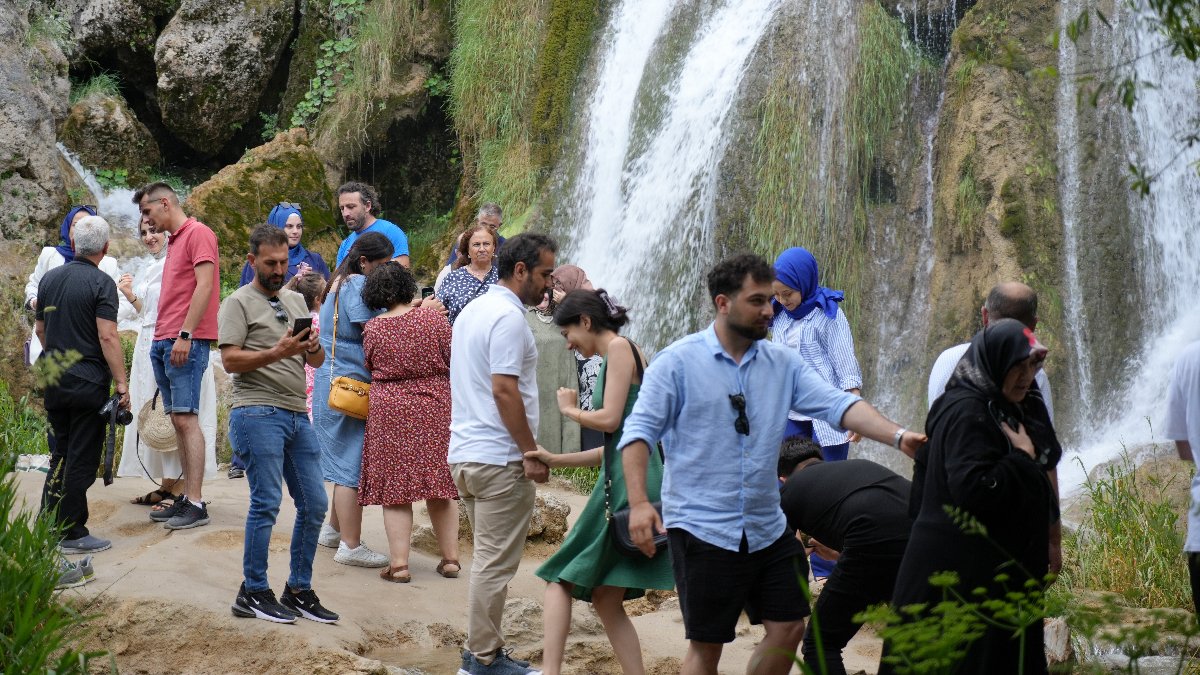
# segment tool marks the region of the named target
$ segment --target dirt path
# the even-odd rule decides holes
[[[438,675],[455,673],[465,629],[464,619],[470,551],[463,550],[464,575],[453,581],[434,574],[438,557],[416,550],[411,559],[412,584],[385,584],[374,571],[334,564],[331,549],[318,548],[312,584],[326,606],[341,614],[342,621],[330,626],[303,621],[291,626],[232,617],[229,609],[241,580],[242,536],[248,501],[246,480],[228,480],[222,476],[205,485],[212,523],[194,530],[171,532],[148,520],[146,507],[129,504],[127,499],[155,487],[148,481],[125,478],[106,488],[98,481],[89,492],[90,528],[97,536],[113,539],[113,548],[95,556],[96,581],[65,592],[67,598],[91,603],[93,644],[112,652],[121,673],[426,673]],[[510,589],[504,627],[517,656],[540,659],[542,581],[533,574],[548,547],[540,546],[528,553]],[[641,638],[647,666],[652,673],[676,673],[686,644],[676,599],[667,597],[658,604],[641,601],[630,609]],[[585,603],[576,603],[574,627],[568,649],[568,673],[613,673],[619,670],[598,620]],[[285,498],[270,549],[269,574],[277,593],[285,581],[294,508]],[[737,641],[725,649],[721,673],[742,673],[761,629],[742,624]],[[847,670],[874,673],[879,659],[879,641],[872,635],[860,635],[846,650]],[[387,550],[379,507],[364,514],[364,538],[378,550]],[[19,474],[20,493],[29,504],[36,504],[45,475],[39,472]],[[547,490],[570,503],[574,517],[586,498],[553,486]],[[417,524],[429,524],[418,506]]]

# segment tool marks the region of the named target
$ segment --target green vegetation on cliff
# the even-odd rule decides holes
[[[824,103],[817,99],[786,60],[775,66],[759,109],[760,128],[753,147],[757,194],[750,211],[749,239],[753,250],[771,259],[787,246],[803,245],[812,251],[820,263],[823,284],[845,290],[848,297],[859,297],[864,266],[865,242],[872,178],[886,141],[891,138],[902,115],[909,83],[923,63],[909,42],[903,25],[875,3],[864,3],[858,15],[858,54],[847,91],[844,120],[833,156],[845,158],[844,165],[821,168],[809,160],[820,155],[813,132],[818,126]]]

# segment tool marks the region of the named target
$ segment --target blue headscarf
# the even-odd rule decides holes
[[[838,308],[837,304],[845,299],[843,292],[829,289],[818,284],[818,269],[816,260],[809,251],[801,247],[793,247],[782,252],[773,264],[777,280],[800,293],[803,301],[794,310],[788,310],[776,300],[772,301],[776,314],[786,312],[794,319],[801,319],[809,314],[815,307],[820,306],[828,318],[836,318]]]
[[[55,247],[55,250],[64,258],[65,262],[71,262],[74,257],[74,250],[71,243],[70,234],[72,222],[76,214],[82,211],[92,216],[98,215],[96,211],[93,207],[85,205],[78,205],[72,207],[66,215],[60,226],[60,238],[63,243]]]
[[[300,211],[297,205],[293,205],[281,203],[273,208],[269,214],[267,223],[281,229],[285,228],[288,218],[294,214],[302,218]],[[295,267],[307,257],[308,253],[301,243],[296,243],[298,244],[289,248],[289,267]]]

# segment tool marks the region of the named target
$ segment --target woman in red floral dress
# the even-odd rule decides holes
[[[457,577],[461,568],[457,559],[458,527],[457,493],[447,461],[450,432],[451,402],[449,378],[451,327],[441,312],[412,306],[417,287],[413,276],[399,264],[387,263],[370,273],[362,292],[367,307],[388,309],[364,325],[363,340],[366,367],[373,373],[359,487],[360,505],[382,505],[391,561],[379,576],[388,582],[406,583],[412,580],[408,564],[413,520],[412,503],[425,500],[442,556],[437,572],[447,578]]]

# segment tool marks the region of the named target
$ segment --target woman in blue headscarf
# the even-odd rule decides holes
[[[38,287],[43,276],[50,270],[74,260],[74,251],[71,238],[71,231],[75,223],[84,217],[98,215],[94,207],[85,205],[76,205],[71,208],[61,222],[59,231],[60,237],[60,244],[56,246],[48,246],[43,248],[33,271],[29,277],[25,289],[25,308],[31,311],[35,310]],[[98,265],[99,269],[107,274],[116,283],[121,275],[116,260],[109,256],[105,256]],[[31,336],[26,345],[26,365],[32,364],[42,352],[42,346],[35,336]]]
[[[308,250],[302,244],[303,222],[298,204],[281,202],[272,209],[267,219],[267,223],[284,230],[287,236],[289,249],[289,262],[284,283],[291,281],[293,277],[302,275],[308,272],[318,273],[327,281],[331,275],[326,263],[319,254]],[[244,265],[240,281],[241,287],[249,283],[254,279],[254,271],[248,262]]]
[[[772,341],[796,350],[810,367],[817,371],[826,382],[840,389],[857,394],[862,386],[861,371],[854,353],[854,343],[847,320],[839,305],[844,299],[844,293],[818,285],[818,263],[809,251],[800,247],[792,247],[780,254],[774,265],[776,279],[773,283],[775,316],[772,325]],[[819,442],[826,461],[846,459],[850,442],[858,440],[856,435],[794,412],[789,415],[785,437],[802,435]]]

